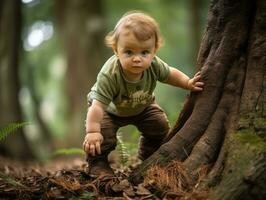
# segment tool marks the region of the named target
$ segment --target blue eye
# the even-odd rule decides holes
[[[144,56],[147,56],[150,52],[147,50],[145,50],[140,53]]]
[[[129,56],[133,54],[134,53],[130,50],[126,50],[124,53]]]

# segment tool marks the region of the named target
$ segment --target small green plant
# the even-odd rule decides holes
[[[11,178],[7,175],[2,172],[0,172],[0,179],[4,180],[5,182],[10,184],[11,185],[17,188],[26,189],[28,188],[24,185],[18,182],[12,178]]]
[[[12,133],[13,133],[18,129],[24,127],[26,125],[31,124],[28,122],[23,122],[21,123],[11,123],[6,125],[2,127],[0,127],[0,141],[5,139],[6,137]],[[17,188],[27,189],[28,188],[24,185],[18,182],[7,175],[5,173],[1,172],[0,173],[0,179],[1,179]]]
[[[70,200],[88,200],[92,198],[93,196],[94,198],[94,193],[86,191],[87,192],[82,193],[81,196],[75,197],[70,198]]]
[[[127,163],[129,159],[129,154],[127,149],[122,139],[122,134],[123,133],[119,132],[117,134],[117,143],[118,141],[117,147],[117,151],[118,149],[120,159],[122,166],[126,166]]]
[[[72,155],[76,154],[81,155],[85,155],[85,153],[83,149],[79,148],[62,148],[64,149],[59,149],[54,152],[53,154],[54,156],[67,155]]]
[[[12,133],[13,133],[18,129],[30,124],[29,122],[23,122],[19,123],[11,123],[6,125],[2,127],[0,127],[0,140],[2,140],[6,138],[6,137]]]

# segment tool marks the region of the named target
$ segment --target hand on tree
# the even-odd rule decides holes
[[[201,77],[201,73],[199,72],[198,72],[194,75],[195,76],[188,81],[188,86],[189,90],[194,91],[202,91],[203,89],[204,83],[200,81]]]
[[[101,154],[101,144],[103,141],[103,137],[101,133],[97,132],[92,132],[94,133],[87,133],[84,140],[83,144],[83,148],[85,152],[89,155],[94,156],[95,156],[97,152],[97,154]]]

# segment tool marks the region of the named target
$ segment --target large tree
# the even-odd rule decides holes
[[[0,112],[1,110],[0,119],[0,127],[15,122],[22,122],[22,118],[21,111],[19,103],[19,92],[20,88],[19,75],[19,55],[21,44],[21,40],[20,36],[21,30],[21,5],[20,1],[14,0],[4,0],[0,2]],[[2,141],[0,147],[0,153],[11,157],[22,158],[32,158],[33,154],[29,144],[22,130],[18,130],[19,134],[14,134],[10,136],[8,140]]]
[[[131,181],[137,183],[142,181],[146,171],[157,164],[164,166],[173,161],[181,161],[188,171],[192,174],[204,165],[208,165],[209,169],[206,182],[210,186],[216,186],[209,199],[263,199],[266,195],[265,185],[266,181],[266,147],[265,143],[266,123],[265,89],[266,85],[266,0],[213,0],[210,5],[206,27],[197,60],[197,68],[201,70],[203,80],[205,84],[203,92],[190,94],[175,126],[172,130],[168,139],[154,154],[140,165],[131,176]]]

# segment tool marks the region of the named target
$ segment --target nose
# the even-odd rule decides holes
[[[139,55],[134,55],[133,60],[133,62],[140,62],[141,60]]]

